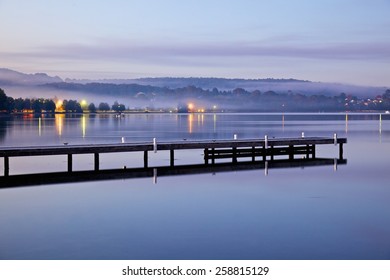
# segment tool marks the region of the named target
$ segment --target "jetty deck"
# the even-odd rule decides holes
[[[233,163],[237,162],[238,158],[248,157],[254,162],[258,156],[264,161],[268,159],[273,160],[275,156],[287,156],[289,160],[293,160],[295,155],[302,155],[308,158],[316,158],[316,145],[322,145],[331,144],[339,146],[339,159],[343,159],[343,144],[347,143],[347,138],[338,138],[335,134],[334,137],[312,137],[290,138],[268,138],[267,136],[262,139],[255,139],[211,140],[189,141],[184,140],[178,141],[160,142],[154,139],[150,142],[127,143],[105,144],[77,145],[40,146],[18,147],[0,147],[0,157],[4,157],[4,176],[9,176],[10,158],[15,157],[47,156],[60,155],[67,155],[67,172],[73,172],[73,155],[80,154],[94,154],[94,171],[99,171],[100,168],[99,155],[103,153],[143,152],[143,164],[144,168],[148,168],[148,152],[166,151],[170,151],[170,167],[174,167],[174,155],[176,150],[204,149],[204,162],[206,165],[210,163],[213,164],[218,159],[222,159],[231,158]]]

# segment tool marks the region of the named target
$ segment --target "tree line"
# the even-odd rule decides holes
[[[241,88],[237,88],[231,91],[220,91],[215,88],[211,90],[204,90],[200,88],[192,86],[162,93],[140,93],[127,96],[130,102],[134,101],[141,102],[145,104],[176,104],[180,103],[185,104],[189,100],[196,100],[201,103],[218,104],[219,109],[225,109],[233,111],[276,112],[329,112],[375,110],[390,110],[390,89],[387,89],[384,94],[371,98],[359,98],[350,94],[343,93],[333,96],[327,96],[322,94],[312,95],[308,95],[290,92],[286,93],[279,93],[272,91],[262,92],[258,90],[250,91]],[[120,104],[116,101],[113,105],[103,102],[96,107],[94,103],[86,104],[80,103],[76,100],[64,100],[61,105],[50,99],[36,98],[38,99],[20,98],[15,99],[7,96],[1,88],[0,90],[0,112],[23,112],[28,111],[38,113],[59,111],[77,113],[103,111],[109,111],[122,112],[126,110],[125,104]]]
[[[44,112],[53,113],[56,111],[60,111],[72,113],[82,113],[87,110],[93,113],[97,111],[108,111],[123,112],[126,108],[124,104],[119,104],[116,100],[112,106],[107,103],[103,102],[96,106],[93,102],[88,105],[84,105],[76,100],[65,100],[56,104],[55,100],[50,99],[40,98],[17,98],[15,99],[6,95],[3,89],[0,88],[0,112],[8,113],[15,112],[29,112],[40,113]]]

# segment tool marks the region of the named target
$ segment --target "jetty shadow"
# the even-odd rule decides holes
[[[339,165],[347,165],[347,159],[325,158],[304,158],[302,159],[278,159],[267,161],[235,162],[207,164],[197,164],[173,166],[160,166],[144,168],[108,169],[104,170],[90,171],[54,172],[4,176],[0,176],[0,188],[5,188],[34,186],[54,184],[71,183],[97,181],[125,179],[140,178],[150,178],[157,182],[157,177],[213,173],[246,171],[251,170],[264,170],[265,175],[268,175],[268,169],[296,168],[322,166],[332,166],[336,170]]]

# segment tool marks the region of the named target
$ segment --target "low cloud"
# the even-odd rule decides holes
[[[222,58],[227,59],[231,58],[250,57],[286,58],[338,60],[386,60],[390,59],[390,43],[359,43],[337,44],[304,46],[296,45],[289,46],[283,45],[273,45],[270,43],[254,44],[256,43],[226,43],[204,44],[194,44],[190,45],[182,44],[147,44],[143,45],[130,43],[126,44],[80,45],[72,45],[43,47],[33,51],[21,53],[0,53],[0,56],[33,58],[77,60],[106,60],[142,62],[172,62],[172,59],[181,60],[185,59],[212,58]]]

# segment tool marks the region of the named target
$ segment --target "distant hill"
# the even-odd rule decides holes
[[[371,87],[315,82],[291,79],[235,79],[213,78],[148,78],[121,80],[63,80],[58,77],[52,77],[44,73],[26,74],[7,69],[0,69],[0,88],[4,89],[8,96],[15,98],[23,97],[28,98],[52,98],[84,100],[91,102],[120,102],[130,108],[176,108],[180,111],[186,111],[189,103],[201,111],[205,108],[216,108],[240,112],[250,111],[255,112],[330,112],[369,110],[388,110],[390,102],[387,88]]]
[[[147,93],[166,92],[170,90],[190,88],[193,87],[200,88],[206,91],[232,91],[236,89],[242,89],[249,92],[257,91],[264,92],[271,91],[281,94],[302,94],[310,96],[313,95],[336,96],[343,93],[361,98],[370,98],[383,94],[387,88],[381,87],[358,86],[332,83],[313,82],[305,80],[287,79],[275,79],[271,78],[263,79],[238,79],[193,77],[189,78],[172,77],[154,78],[124,79],[108,79],[94,80],[62,79],[57,76],[53,77],[44,73],[26,74],[8,69],[0,68],[0,87],[13,86],[43,86],[49,89],[60,89],[72,92],[87,92],[92,94],[105,95],[110,96],[114,98],[118,95],[123,96],[130,91],[132,94],[140,92]]]
[[[40,85],[50,83],[54,83],[63,82],[63,80],[59,77],[58,76],[52,77],[44,73],[26,74],[12,70],[4,68],[0,68],[0,86],[9,85],[16,85],[20,86],[21,85],[25,86],[28,85]]]
[[[231,91],[237,88],[241,88],[247,91],[261,90],[261,92],[272,91],[279,93],[299,93],[307,95],[316,95],[321,94],[327,96],[334,96],[343,93],[360,97],[373,97],[384,92],[387,88],[379,87],[359,86],[331,83],[313,82],[305,80],[287,79],[238,79],[216,78],[174,78],[167,77],[163,78],[150,78],[128,79],[114,79],[92,80],[83,80],[67,79],[64,81],[68,83],[85,84],[92,84],[90,83],[121,85],[132,84],[173,89],[182,88],[193,86],[208,90],[216,89],[220,91]]]

